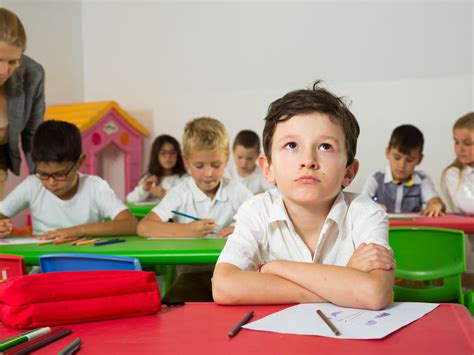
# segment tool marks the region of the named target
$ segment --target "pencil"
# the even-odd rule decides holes
[[[0,343],[0,351],[3,351],[36,338],[48,333],[52,330],[48,327],[44,327],[39,329],[38,329],[33,332],[26,333],[13,338],[9,338],[9,339]]]
[[[94,243],[100,240],[101,239],[90,239],[88,240],[82,241],[75,244],[77,246],[81,245],[90,244]]]
[[[58,355],[65,355],[74,354],[80,348],[81,344],[81,338],[78,337],[65,348],[64,349],[60,351]]]
[[[66,237],[68,238],[56,239],[54,242],[54,244],[60,244],[72,242],[77,240],[79,238],[75,237]]]
[[[336,336],[342,335],[341,334],[340,332],[334,325],[326,316],[321,310],[317,309],[316,311],[317,313],[323,320],[333,332]]]
[[[190,215],[189,215],[185,213],[173,210],[171,212],[174,214],[189,218],[197,221],[201,219],[200,218]]]
[[[244,319],[240,320],[229,332],[227,336],[232,337],[238,333],[242,327],[244,325],[253,317],[254,313],[253,311],[249,311],[243,318]]]
[[[94,243],[94,246],[98,246],[111,244],[125,242],[125,239],[121,239],[115,238],[117,239],[108,239],[99,241]]]
[[[11,355],[9,354],[19,355],[28,354],[61,338],[73,332],[71,329],[62,328],[58,328],[53,330],[48,334],[40,338],[35,339],[21,345],[17,347],[10,349],[11,351],[5,352],[5,355]]]

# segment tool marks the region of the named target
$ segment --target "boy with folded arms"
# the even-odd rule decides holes
[[[343,192],[356,176],[359,165],[355,157],[359,127],[355,118],[341,99],[319,86],[318,81],[311,89],[293,91],[272,103],[269,108],[263,133],[264,156],[259,156],[259,163],[268,182],[276,184],[277,188],[253,197],[242,205],[237,214],[235,228],[220,256],[213,277],[213,295],[216,302],[222,304],[276,304],[314,302],[329,302],[348,307],[379,309],[385,307],[390,300],[394,277],[395,264],[388,243],[388,218],[384,210],[367,197]]]

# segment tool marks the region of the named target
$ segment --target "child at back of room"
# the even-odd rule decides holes
[[[148,169],[133,191],[128,194],[126,198],[127,202],[136,203],[146,202],[152,204],[157,204],[165,195],[167,191],[178,184],[183,176],[186,172],[181,155],[181,151],[179,143],[174,137],[167,135],[160,135],[154,141],[151,150]]]
[[[32,218],[33,233],[45,239],[76,237],[120,235],[136,235],[137,221],[104,180],[99,177],[79,173],[78,171],[85,161],[85,157],[82,153],[82,139],[79,129],[74,125],[67,122],[50,120],[41,124],[36,131],[33,139],[32,158],[36,166],[34,175],[30,175],[13,190],[0,204],[0,237],[8,235],[12,229],[10,218],[24,209],[29,208]],[[112,221],[102,221],[109,217]]]
[[[234,164],[229,164],[227,171],[230,178],[241,182],[245,186],[254,194],[258,194],[274,187],[274,184],[268,184],[265,180],[261,170],[257,165],[256,162],[260,153],[260,138],[254,131],[248,130],[242,130],[237,135],[234,140],[232,152],[233,152],[233,156]]]
[[[422,132],[416,127],[412,125],[402,125],[394,129],[385,152],[389,165],[386,169],[375,173],[368,179],[361,193],[368,196],[381,205],[389,213],[414,213],[419,212],[424,215],[431,216],[442,216],[445,207],[431,180],[424,172],[414,170],[420,164],[423,158],[423,150],[424,140]]]

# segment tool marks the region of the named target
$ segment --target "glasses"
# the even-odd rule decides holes
[[[53,178],[56,181],[66,181],[68,176],[76,165],[77,161],[65,172],[57,173],[50,174],[36,171],[35,174],[39,179],[45,181],[49,180],[49,178]]]
[[[178,155],[178,151],[174,150],[160,150],[159,153],[160,156],[169,156],[173,157]]]

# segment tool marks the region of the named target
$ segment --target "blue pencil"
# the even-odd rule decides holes
[[[201,219],[200,218],[186,214],[178,211],[172,210],[171,212],[174,214],[189,218],[197,221]]]

